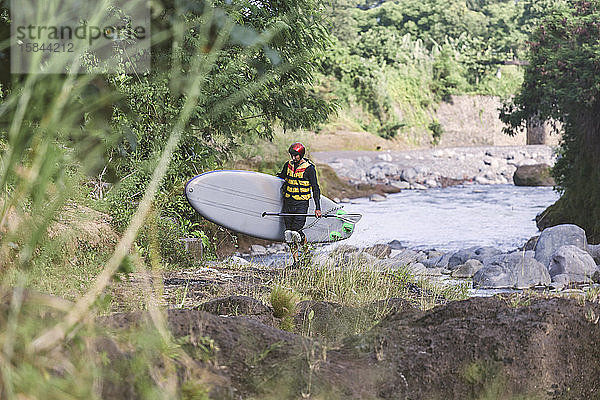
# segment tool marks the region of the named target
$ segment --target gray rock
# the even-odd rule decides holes
[[[378,168],[383,172],[385,176],[398,176],[400,173],[399,167],[394,164],[387,162],[381,162],[383,163],[378,163],[373,166]]]
[[[387,244],[394,250],[402,250],[406,249],[406,246],[402,244],[402,242],[396,239],[391,241]]]
[[[471,278],[478,271],[483,268],[483,264],[478,260],[474,259],[470,259],[465,263],[457,267],[452,271],[451,276],[455,278]]]
[[[547,285],[552,281],[546,267],[535,259],[518,253],[512,253],[510,254],[502,254],[494,257],[489,260],[487,265],[475,273],[473,280],[474,286],[485,288],[527,288],[538,285]]]
[[[451,255],[448,261],[447,268],[451,270],[455,269],[459,266],[464,264],[468,259],[474,259],[476,255],[474,248],[470,248],[466,249],[462,249],[455,252]]]
[[[231,265],[246,265],[250,263],[250,262],[245,259],[242,258],[237,256],[232,256],[224,260],[224,262]]]
[[[481,247],[473,247],[466,249],[462,249],[456,252],[451,255],[448,261],[448,268],[452,270],[458,266],[464,264],[470,259],[475,259],[479,261],[484,264],[486,264],[487,260],[502,253],[500,250],[492,246],[485,246]]]
[[[381,202],[387,200],[385,196],[375,193],[376,194],[372,194],[369,198],[370,201],[375,202]]]
[[[388,153],[382,153],[384,154],[379,154],[377,157],[377,159],[382,160],[387,162],[391,162],[393,159],[392,155]]]
[[[356,161],[359,165],[364,166],[369,166],[372,162],[371,158],[367,156],[359,156],[357,160]]]
[[[444,268],[444,269],[448,268],[449,260],[453,253],[447,253],[439,256],[435,256],[425,259],[421,261],[426,267],[431,268]]]
[[[583,250],[587,250],[587,241],[585,231],[576,225],[570,224],[563,224],[544,229],[539,237],[535,247],[535,259],[542,263],[543,265],[548,266],[552,255],[558,248],[564,245],[573,245]]]
[[[409,249],[403,249],[400,253],[393,257],[395,261],[401,264],[411,264],[417,262],[422,262],[425,257],[424,255],[416,251]]]
[[[484,247],[479,247],[474,250],[475,255],[474,259],[478,260],[484,264],[488,261],[487,260],[498,255],[502,254],[501,250],[495,247],[491,246],[482,246]]]
[[[411,264],[407,266],[409,271],[415,275],[424,276],[441,276],[444,269],[442,268],[428,268],[424,265],[422,263],[416,262],[418,263]]]
[[[353,168],[351,169],[343,169],[339,170],[338,175],[341,176],[348,178],[353,181],[367,181],[367,176],[365,171],[359,168]]]
[[[395,188],[402,190],[410,189],[410,183],[405,181],[395,181],[390,183],[390,185]]]
[[[368,177],[373,180],[381,180],[385,178],[386,176],[385,171],[378,167],[374,167],[369,170]]]
[[[419,263],[409,264],[408,267],[409,271],[415,275],[426,275],[428,270],[423,264]]]
[[[251,245],[250,250],[251,254],[254,255],[266,255],[268,252],[266,248],[264,246],[258,245],[254,244],[256,245]]]
[[[539,238],[539,235],[537,235],[530,238],[521,249],[526,251],[533,250],[535,249],[537,242]]]
[[[535,258],[535,251],[531,250],[527,250],[522,253],[523,254],[526,256],[533,258]]]
[[[414,181],[417,176],[417,172],[414,168],[410,167],[412,168],[407,168],[402,170],[400,176],[401,180],[405,181],[410,182]]]
[[[377,258],[382,259],[389,257],[392,249],[389,245],[383,244],[376,244],[372,246],[364,249],[363,252],[365,252]]]
[[[559,248],[553,253],[548,268],[551,277],[563,274],[567,274],[570,282],[580,282],[589,281],[592,276],[598,269],[597,265],[589,253],[573,245],[566,245]]]
[[[557,290],[561,290],[565,288],[569,284],[570,280],[568,274],[559,274],[552,277],[551,287]]]
[[[412,183],[411,186],[412,189],[417,190],[426,190],[427,188],[428,187],[424,185],[419,183]]]
[[[600,265],[600,244],[595,245],[589,244],[588,243],[587,249],[588,253],[592,256],[594,260],[597,265]]]

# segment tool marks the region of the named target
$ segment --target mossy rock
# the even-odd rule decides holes
[[[546,164],[536,164],[534,165],[524,165],[518,167],[513,176],[513,181],[516,186],[554,186],[555,182],[550,172],[550,166]]]

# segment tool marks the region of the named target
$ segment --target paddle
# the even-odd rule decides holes
[[[362,214],[342,214],[338,215],[334,214],[324,214],[320,217],[325,218],[337,218],[343,221],[351,223],[356,223],[362,218]],[[313,214],[306,214],[284,213],[275,213],[263,212],[261,217],[270,216],[279,216],[283,217],[288,216],[294,216],[317,217]]]

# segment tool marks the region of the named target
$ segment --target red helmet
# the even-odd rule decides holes
[[[298,154],[302,157],[304,157],[305,153],[305,147],[302,143],[298,142],[296,142],[290,146],[288,150],[291,156]]]

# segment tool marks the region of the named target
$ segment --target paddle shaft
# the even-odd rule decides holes
[[[300,216],[313,217],[317,217],[313,214],[306,214],[284,213],[271,213],[263,212],[261,217],[268,216]],[[338,215],[324,214],[320,217],[327,218],[333,218],[331,217],[340,218],[347,217],[360,216],[360,214],[344,214]]]

